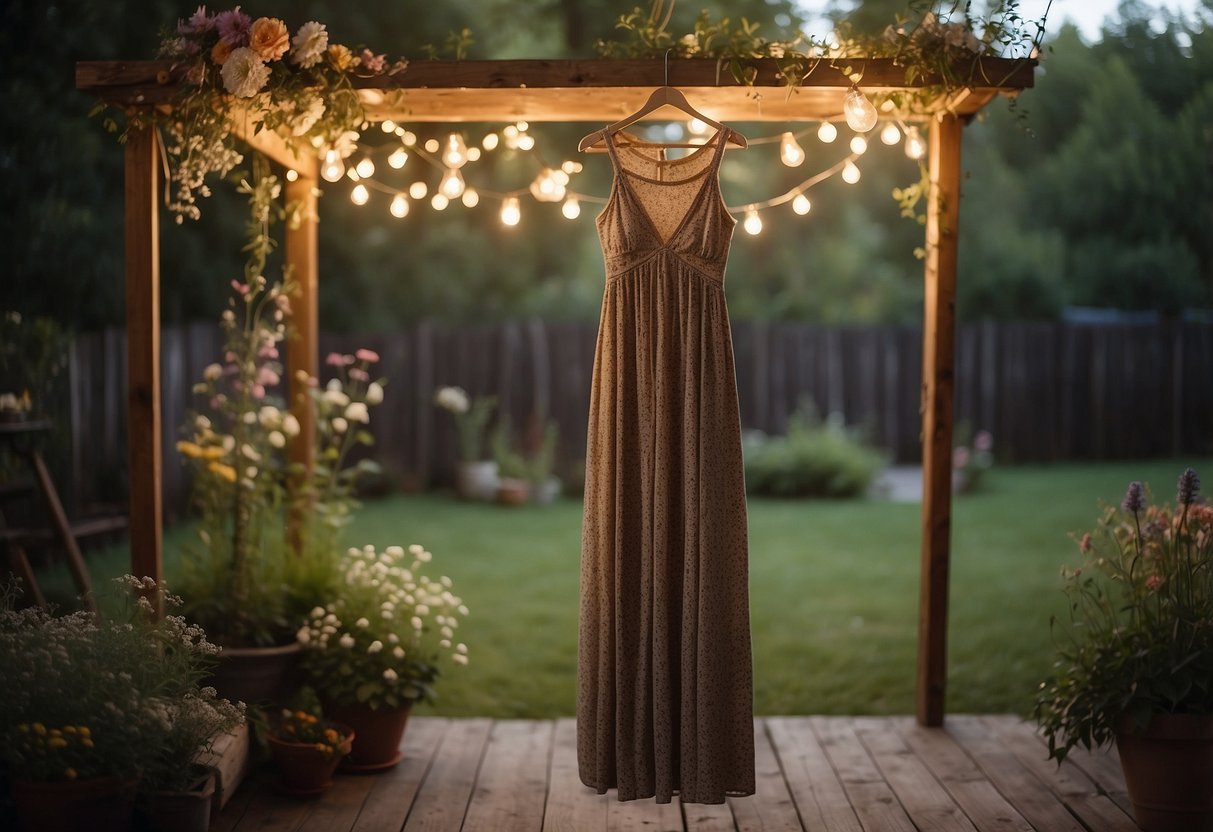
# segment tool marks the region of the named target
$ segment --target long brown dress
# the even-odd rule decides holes
[[[677,792],[684,803],[722,803],[727,795],[753,795],[755,787],[748,589],[747,522],[735,370],[722,280],[734,222],[722,203],[717,176],[725,138],[720,136],[683,159],[663,161],[661,149],[629,137],[622,148],[606,137],[615,173],[610,199],[597,221],[606,267],[606,283],[595,359],[589,420],[582,550],[577,730],[580,779],[600,793],[617,787],[619,801],[651,797],[664,804]]]

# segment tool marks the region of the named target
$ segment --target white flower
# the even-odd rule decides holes
[[[335,614],[329,612],[324,618],[324,623],[330,625],[334,625],[338,623],[338,620]]]
[[[416,556],[420,555],[424,551],[424,547],[419,544],[411,544],[409,547],[409,553]]]
[[[386,681],[390,682],[394,682],[398,679],[398,675],[394,669],[388,668],[383,671],[383,677]]]
[[[331,423],[333,431],[340,434],[345,433],[348,428],[348,423],[346,419],[342,417],[335,417]]]
[[[222,318],[225,322],[230,323],[234,322],[235,318],[234,312],[230,308],[222,313]]]
[[[395,646],[392,651],[392,655],[398,660],[402,660],[405,656],[405,652],[403,648],[399,646]]]
[[[467,392],[460,387],[443,387],[437,391],[435,401],[438,406],[453,413],[460,414],[468,412],[470,404]]]
[[[290,120],[290,127],[292,135],[301,136],[309,132],[324,113],[326,106],[323,99],[317,95],[309,95],[303,108],[300,108]]]
[[[269,429],[278,427],[282,422],[282,413],[278,408],[271,405],[266,405],[261,407],[258,413],[258,418],[262,426]]]
[[[461,604],[458,608],[458,611],[460,614],[465,616],[468,615],[469,610],[466,606]]]
[[[195,425],[199,431],[207,431],[211,429],[212,425],[211,421],[205,415],[198,415],[195,421]]]
[[[310,614],[310,618],[321,619],[326,615],[326,611],[323,607],[317,606],[313,608]]]
[[[439,643],[442,648],[448,648],[452,645],[449,639],[442,639]]]
[[[340,646],[347,649],[351,648],[355,645],[355,640],[353,636],[345,632],[340,638],[339,641]]]
[[[242,414],[241,420],[245,424],[251,425],[256,423],[257,419],[257,414],[253,411],[247,411]]]
[[[359,402],[353,402],[346,407],[344,415],[347,420],[354,422],[369,423],[369,412],[366,404]]]
[[[699,45],[697,36],[691,32],[681,37],[680,42],[688,55],[693,55],[699,52]]]
[[[415,630],[421,630],[423,625],[422,619],[417,616],[413,616],[410,623]]]
[[[276,448],[283,448],[286,443],[286,437],[279,431],[275,430],[270,432],[268,438],[271,445]]]
[[[300,428],[299,422],[293,414],[288,413],[283,416],[282,425],[283,432],[290,437],[298,435]]]
[[[339,382],[338,386],[335,390],[330,386],[325,392],[322,397],[325,402],[343,408],[347,406],[350,402],[349,397],[340,389]]]
[[[398,546],[390,546],[385,549],[385,553],[394,560],[403,557],[404,551],[402,547]]]
[[[457,653],[462,654],[467,654],[467,649],[466,644],[462,643],[456,644],[456,648]]]
[[[305,625],[298,630],[296,638],[299,643],[306,644],[310,641],[311,637],[310,629]]]
[[[252,445],[245,443],[241,449],[243,455],[250,460],[256,462],[261,460],[261,456]]]
[[[237,97],[250,98],[257,94],[264,86],[270,75],[270,70],[255,52],[247,47],[238,47],[232,51],[220,70],[225,89]]]
[[[380,640],[375,640],[368,646],[367,651],[368,654],[375,654],[379,652],[383,649],[383,644]]]
[[[362,617],[355,622],[355,626],[359,628],[365,628],[369,626],[369,622],[367,618]]]
[[[223,370],[222,366],[217,363],[212,363],[205,368],[203,374],[204,378],[209,381],[213,381],[217,380],[222,376]]]
[[[398,635],[394,633],[390,633],[388,636],[388,641],[394,644],[398,643],[399,639]]]
[[[394,616],[393,611],[389,610],[382,610],[381,617],[386,620],[391,620]]]
[[[455,663],[462,665],[467,665],[468,661],[468,657],[463,654],[456,654],[451,657]]]
[[[424,550],[416,556],[419,561],[424,562],[429,562],[432,558],[432,553]]]
[[[377,382],[371,382],[368,386],[366,393],[366,402],[371,405],[376,405],[382,402],[384,393],[382,385]]]
[[[292,40],[293,49],[290,58],[292,62],[306,68],[313,66],[320,62],[328,47],[328,34],[324,24],[313,21],[309,21],[301,26]]]

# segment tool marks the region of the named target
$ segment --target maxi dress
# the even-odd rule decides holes
[[[755,791],[752,677],[748,598],[747,518],[734,361],[723,281],[734,221],[721,200],[718,176],[726,136],[718,133],[714,140],[684,158],[665,161],[661,148],[628,136],[622,146],[605,137],[615,172],[610,198],[597,223],[605,261],[606,280],[594,366],[589,417],[580,584],[577,726],[579,774],[583,783],[601,793],[615,787],[619,801],[655,797],[656,802],[723,803],[726,796],[752,795]]]

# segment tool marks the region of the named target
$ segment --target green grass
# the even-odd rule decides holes
[[[907,713],[913,711],[917,619],[919,506],[881,501],[811,502],[752,499],[749,506],[752,627],[755,658],[755,709],[760,714]],[[395,497],[366,504],[353,528],[350,543],[378,545],[423,543],[435,553],[435,568],[448,574],[472,611],[461,633],[472,652],[467,668],[451,668],[439,684],[440,701],[424,710],[436,714],[542,717],[574,713],[581,507],[579,501],[511,509],[460,504],[442,495]],[[1064,613],[1058,569],[1075,555],[1069,534],[1090,528],[1101,500],[1117,502],[1131,478],[1147,481],[1161,499],[1172,500],[1173,483],[1185,462],[1151,461],[994,469],[981,492],[955,501],[950,605],[948,710],[955,712],[1028,712],[1035,687],[1053,662],[1049,615]],[[90,557],[95,580],[124,571],[127,552],[120,546]],[[189,530],[177,527],[167,534],[168,576],[172,579],[172,554]],[[49,575],[47,585],[67,586],[65,574]],[[1208,460],[1194,463],[1198,470],[1211,470]]]

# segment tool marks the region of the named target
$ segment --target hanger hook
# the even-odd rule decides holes
[[[670,54],[672,51],[672,47],[666,49],[664,58],[665,86],[669,86],[669,66]]]

